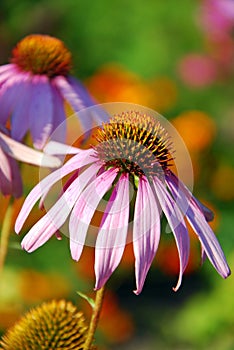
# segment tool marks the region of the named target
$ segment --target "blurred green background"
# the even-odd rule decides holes
[[[233,232],[234,192],[234,159],[233,155],[234,137],[234,106],[233,61],[234,55],[233,32],[233,19],[229,13],[219,9],[214,1],[181,0],[176,2],[159,0],[126,0],[112,1],[56,0],[44,1],[22,0],[1,0],[0,5],[0,64],[8,63],[13,46],[26,35],[34,33],[48,34],[60,38],[73,53],[73,74],[84,83],[99,102],[125,101],[143,104],[160,112],[176,126],[187,144],[194,167],[195,184],[194,191],[198,198],[202,199],[214,210],[216,217],[213,227],[226,254],[231,268],[234,264],[234,236]],[[191,260],[181,288],[176,294],[172,290],[178,274],[176,252],[173,240],[162,233],[161,247],[147,278],[143,293],[137,297],[131,292],[134,288],[134,270],[131,251],[127,252],[123,262],[108,282],[109,290],[97,339],[100,349],[147,350],[161,349],[186,350],[201,349],[234,350],[234,280],[231,276],[224,282],[207,261],[200,268],[199,261],[199,247],[193,237]],[[86,309],[89,307],[76,295],[76,290],[91,293],[94,283],[92,267],[92,252],[87,249],[78,265],[72,262],[66,238],[61,241],[53,239],[33,254],[29,254],[13,247],[22,239],[12,234],[11,244],[0,292],[0,327],[2,332],[16,321],[23,312],[45,300],[64,297]],[[28,191],[32,186],[27,178],[32,176],[28,169],[25,173]],[[18,201],[16,212],[22,202]],[[38,175],[34,169],[35,181]]]

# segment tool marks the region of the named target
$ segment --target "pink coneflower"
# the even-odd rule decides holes
[[[5,132],[0,131],[0,192],[4,195],[11,195],[15,197],[20,197],[22,194],[23,187],[19,168],[16,160],[19,160],[23,162],[39,166],[52,167],[57,167],[62,164],[59,159],[55,157],[48,155],[30,148],[14,140],[6,135],[6,129]]]
[[[220,39],[224,37],[231,32],[234,25],[234,7],[233,0],[202,0],[198,20],[201,25],[203,30],[207,33],[207,35],[215,37],[216,39]]]
[[[208,56],[201,54],[195,53],[191,53],[181,58],[179,62],[178,67],[178,72],[183,82],[187,85],[191,87],[197,88],[201,88],[209,86],[217,79],[217,68],[214,60]]]
[[[49,137],[57,127],[63,123],[64,128],[60,128],[60,135],[55,136],[61,141],[65,142],[65,122],[66,117],[64,109],[64,101],[66,100],[71,106],[75,112],[79,112],[83,108],[96,104],[93,100],[82,84],[69,74],[71,67],[71,54],[60,40],[47,35],[29,35],[20,41],[13,50],[11,63],[0,67],[0,102],[1,106],[0,123],[4,125],[10,116],[11,120],[12,138],[21,141],[29,130],[35,147],[41,149]],[[85,131],[89,130],[92,126],[95,116],[90,114],[88,119],[81,118],[81,122]]]
[[[79,261],[87,236],[87,232],[94,214],[101,204],[105,206],[95,243],[95,259],[96,289],[100,289],[106,282],[119,264],[124,251],[127,239],[129,224],[131,220],[133,230],[132,239],[135,258],[136,294],[141,292],[146,276],[157,251],[160,237],[160,214],[163,212],[172,230],[179,253],[180,267],[179,278],[174,290],[178,290],[181,284],[183,273],[187,265],[189,256],[189,237],[184,217],[188,220],[200,240],[203,259],[206,255],[219,274],[225,278],[231,273],[221,248],[207,221],[213,218],[211,212],[197,201],[182,182],[170,171],[170,166],[173,160],[171,140],[160,123],[148,115],[139,112],[129,111],[115,116],[107,123],[98,129],[96,136],[98,143],[95,147],[87,150],[71,149],[71,153],[77,153],[66,164],[44,179],[33,189],[26,199],[16,222],[15,228],[18,233],[35,203],[42,197],[46,195],[53,185],[67,175],[74,172],[64,187],[64,191],[58,200],[49,210],[31,229],[22,241],[22,247],[30,253],[45,243],[64,223],[69,216],[70,249],[73,259]]]

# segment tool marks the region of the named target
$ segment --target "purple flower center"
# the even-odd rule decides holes
[[[98,132],[96,138],[99,143],[95,148],[99,155],[100,159],[104,162],[106,167],[113,167],[117,168],[122,172],[129,173],[134,176],[152,175],[161,176],[170,165],[173,159],[172,154],[172,144],[166,132],[159,122],[150,116],[136,111],[129,111],[113,117],[110,121],[110,123],[103,124],[103,128],[98,129]]]
[[[51,78],[52,77],[60,75],[66,76],[69,72],[71,68],[71,54],[68,50],[64,45],[63,42],[56,38],[46,35],[29,35],[20,41],[13,50],[11,62],[16,64],[21,70],[30,72],[34,74],[44,74]]]

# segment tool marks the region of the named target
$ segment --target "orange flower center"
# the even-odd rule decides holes
[[[36,74],[44,74],[51,78],[55,76],[62,75],[67,75],[71,67],[71,54],[68,50],[64,45],[63,42],[56,38],[46,35],[29,35],[20,41],[13,50],[11,62],[19,66],[22,70]]]
[[[99,143],[96,148],[100,158],[104,161],[106,166],[119,168],[123,172],[128,172],[134,176],[151,175],[155,175],[160,176],[171,164],[169,162],[173,160],[172,153],[172,144],[166,132],[159,122],[150,116],[141,113],[137,111],[131,111],[129,112],[124,112],[119,115],[115,115],[110,121],[110,123],[103,124],[103,128],[98,129],[98,132],[96,138]]]

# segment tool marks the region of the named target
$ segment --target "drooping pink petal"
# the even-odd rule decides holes
[[[1,76],[3,72],[7,71],[12,70],[12,67],[14,70],[15,67],[14,66],[16,65],[12,64],[6,64],[1,66],[0,67],[0,74]]]
[[[96,279],[95,290],[100,289],[106,282],[119,264],[125,248],[128,229],[129,213],[129,179],[128,174],[122,174],[119,179],[113,191],[109,200],[102,219],[95,246],[95,271]]]
[[[175,201],[171,196],[165,187],[162,183],[161,180],[154,176],[154,187],[159,201],[163,211],[171,228],[174,235],[179,255],[180,267],[179,277],[177,284],[175,288],[172,288],[176,291],[178,290],[181,284],[182,280],[182,276],[185,269],[188,263],[190,248],[189,249],[190,244],[189,237],[186,225],[183,216],[180,211]]]
[[[10,78],[16,76],[14,75],[18,75],[18,71],[16,69],[14,65],[5,65],[5,66],[1,66],[1,68],[6,68],[4,69],[0,72],[0,87],[2,87],[5,82]],[[11,66],[9,67],[5,67],[7,66]]]
[[[62,187],[60,192],[58,196],[58,198],[63,195],[63,194],[74,180],[78,177],[79,171],[80,170],[77,170],[73,172],[73,173],[65,183]],[[48,189],[48,192],[44,193],[40,199],[39,203],[39,207],[42,211],[44,208],[44,203],[46,198],[49,191]]]
[[[6,155],[0,147],[0,188],[3,195],[7,195],[12,193],[12,178],[11,169],[8,157]]]
[[[88,107],[95,105],[95,108],[86,109],[86,117],[87,117],[94,122],[96,122],[92,124],[97,125],[101,125],[102,122],[108,122],[110,118],[110,117],[106,111],[97,104],[99,103],[93,99],[95,98],[92,98],[87,90],[82,83],[81,84],[78,80],[71,76],[70,75],[67,79],[73,88],[76,93],[81,99],[84,103],[85,106]],[[81,117],[83,116],[78,116]]]
[[[201,246],[201,264],[203,264],[207,257],[204,249],[202,245]]]
[[[70,241],[70,247],[72,258],[77,261],[78,261],[81,255],[85,241],[87,232],[92,218],[97,207],[100,201],[108,190],[109,190],[113,182],[117,175],[117,169],[110,169],[105,172],[101,174],[92,181],[86,189],[82,192],[75,205],[71,214],[69,223]]]
[[[60,180],[65,176],[75,170],[79,169],[79,168],[94,162],[96,161],[95,155],[95,151],[92,149],[88,150],[81,150],[81,152],[73,157],[63,166],[59,169],[50,174],[34,187],[33,189],[26,198],[24,203],[18,216],[15,225],[15,230],[18,234],[22,227],[32,208],[39,199],[42,196],[49,191],[52,186],[59,180]]]
[[[203,213],[205,217],[207,222],[213,221],[214,217],[214,213],[207,207],[196,198],[194,196],[193,198]]]
[[[80,153],[80,149],[76,147],[72,147],[72,146],[55,141],[49,141],[46,145],[43,150],[46,154],[55,155],[61,155],[76,154]]]
[[[184,213],[187,217],[190,224],[194,230],[198,237],[203,248],[202,250],[203,260],[206,255],[214,267],[220,275],[224,278],[228,277],[230,274],[230,270],[223,252],[215,235],[208,224],[204,215],[190,191],[187,188],[173,173],[169,173],[171,174],[167,177],[167,182],[169,187],[179,206]]]
[[[23,77],[21,82],[19,98],[18,98],[14,108],[12,111],[11,118],[11,134],[12,138],[18,141],[21,141],[24,137],[29,129],[29,107],[31,100],[31,77],[30,75],[25,73]]]
[[[31,99],[28,114],[29,112],[29,127],[31,131],[32,136],[35,149],[36,148],[41,149],[44,145],[50,134],[52,129],[53,106],[52,99],[52,95],[49,81],[47,77],[43,75],[36,75],[32,78],[31,93]]]
[[[88,91],[81,82],[80,82],[75,78],[71,76],[68,76],[67,80],[81,100],[82,100],[86,108],[87,107],[88,107],[96,104],[97,102],[91,96]]]
[[[209,222],[213,220],[214,218],[214,213],[197,199],[197,198],[194,197],[190,191],[188,193],[188,197],[187,201],[182,202],[180,197],[180,203],[178,203],[178,204],[181,210],[182,209],[183,213],[187,212],[188,206],[189,208],[190,199],[192,199],[196,202],[200,209],[203,213],[205,217],[207,222]],[[166,181],[168,185],[168,186],[170,190],[169,182],[170,184],[170,178],[174,178],[177,184],[179,187],[179,183],[177,177],[170,171],[168,171],[168,173],[166,176]],[[183,189],[178,187],[179,192],[181,190]],[[179,199],[179,197],[174,199]]]
[[[19,167],[16,161],[13,159],[9,157],[9,163],[11,168],[12,178],[12,195],[16,198],[20,198],[18,197],[22,196],[23,190],[23,186],[20,171]]]
[[[63,97],[64,97],[64,100],[66,100],[69,102],[76,112],[80,111],[80,110],[85,108],[86,106],[83,100],[77,94],[74,90],[72,86],[69,82],[68,79],[62,76],[56,76],[53,81]]]
[[[60,160],[56,157],[51,156],[35,150],[20,143],[7,136],[1,132],[0,133],[0,145],[5,152],[6,153],[13,158],[14,158],[23,162],[29,163],[35,165],[54,168],[60,166],[61,164]]]
[[[4,195],[12,195],[16,198],[20,197],[22,195],[23,189],[21,177],[19,168],[17,162],[6,154],[3,151],[2,147],[0,147],[0,191]]]
[[[42,245],[63,225],[72,209],[80,193],[87,184],[92,176],[97,170],[97,165],[93,164],[92,166],[87,169],[77,178],[73,181],[64,193],[52,207],[31,229],[24,238],[22,242],[22,247],[29,252],[33,251]]]
[[[156,201],[150,185],[146,178],[140,178],[138,187],[136,200],[135,207],[133,227],[133,246],[135,258],[135,265],[136,285],[137,289],[133,292],[138,295],[141,291],[143,287],[146,277],[152,262],[154,258],[158,247],[160,236],[160,215]]]
[[[55,78],[54,77],[53,81],[56,86],[65,100],[69,103],[76,113],[87,107],[81,97],[76,93],[74,89],[65,77],[59,76]],[[88,118],[80,118],[81,122],[84,129],[86,131],[90,130],[92,127],[92,122],[93,121]]]
[[[24,78],[24,74],[18,74],[13,76],[9,77],[0,90],[0,107],[1,105],[0,122],[1,124],[5,124],[10,114],[13,110],[18,100],[19,100],[22,89],[22,85],[21,83]]]
[[[51,133],[52,131],[52,138],[54,141],[65,142],[66,140],[67,127],[66,122],[66,116],[64,106],[64,101],[61,95],[56,88],[52,82],[51,84],[52,95],[53,101],[53,123]]]

